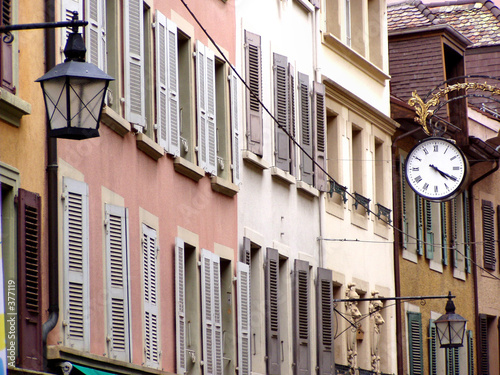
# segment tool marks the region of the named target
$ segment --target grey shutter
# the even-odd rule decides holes
[[[310,107],[309,82],[309,77],[305,74],[298,72],[298,81],[299,93],[298,97],[299,103],[299,117],[300,139],[300,144],[304,151],[301,152],[300,164],[301,174],[301,180],[311,185],[313,184],[313,163],[312,158],[313,154],[312,141],[313,143],[312,134]]]
[[[267,248],[267,255],[265,268],[266,294],[266,336],[267,358],[267,375],[280,375],[280,337],[279,314],[279,252],[275,249]]]
[[[222,331],[220,293],[220,258],[206,249],[202,249],[201,258],[202,319],[202,323],[203,349],[204,375],[222,375],[223,359]]]
[[[440,209],[441,215],[441,241],[442,261],[443,265],[448,265],[448,234],[447,225],[448,221],[447,210],[447,206],[446,202],[441,202],[440,205],[441,211]]]
[[[314,159],[318,165],[315,165],[314,167],[315,183],[315,187],[319,190],[323,192],[327,190],[327,178],[325,173],[318,166],[326,170],[326,118],[325,95],[325,86],[322,84],[317,82],[313,82],[314,102],[313,112],[314,126],[314,148],[315,152]]]
[[[106,8],[104,0],[87,0],[85,5],[86,7],[86,18],[89,22],[86,36],[87,60],[100,68],[101,70],[106,71],[106,13]],[[79,18],[84,19],[81,14]]]
[[[437,356],[438,346],[436,327],[434,321],[434,319],[430,319],[429,324],[429,375],[437,375]]]
[[[433,225],[432,222],[432,204],[429,200],[424,200],[425,206],[425,228],[426,234],[425,238],[426,258],[429,259],[434,259],[434,233],[432,230]]]
[[[289,90],[288,86],[289,82],[287,75],[288,71],[288,66],[287,57],[275,53],[273,54],[274,86],[274,115],[279,124],[274,123],[275,135],[275,165],[282,170],[289,172],[290,170],[290,140],[288,135],[285,133],[289,131],[289,96]]]
[[[205,47],[206,65],[206,80],[205,78],[206,86],[207,120],[207,172],[213,175],[217,175],[217,161],[216,126],[216,104],[215,81],[215,57],[214,52],[207,47]]]
[[[160,146],[167,149],[168,137],[168,107],[167,68],[167,19],[162,13],[156,10],[155,22],[155,30],[156,36],[155,41],[156,55],[156,113],[157,135],[157,141]]]
[[[474,348],[473,331],[468,329],[467,334],[467,342],[468,354],[467,358],[468,366],[467,375],[474,375]]]
[[[175,238],[175,301],[176,311],[175,309],[176,317],[176,364],[177,368],[176,372],[179,374],[183,374],[187,372],[186,353],[186,329],[185,290],[185,258],[184,241],[179,238]]]
[[[128,214],[125,208],[106,204],[105,209],[105,231],[107,280],[108,336],[109,354],[110,358],[118,359],[124,361],[129,361],[130,357],[129,326],[128,279],[128,259],[127,218]]]
[[[240,260],[244,263],[250,266],[251,264],[251,241],[249,238],[245,237],[243,239],[243,247],[241,251]]]
[[[247,91],[246,100],[246,132],[247,146],[248,150],[260,156],[263,156],[263,130],[262,107],[259,101],[262,99],[262,68],[261,45],[261,37],[245,30],[245,56],[246,80],[252,92]]]
[[[296,90],[294,66],[289,63],[288,65],[289,73],[288,71],[289,83],[289,108],[290,112],[289,117],[289,132],[292,138],[289,139],[290,147],[290,173],[296,177],[296,145],[294,141],[296,141],[296,113],[295,94]]]
[[[159,364],[159,343],[158,320],[157,281],[157,236],[156,231],[143,223],[143,238],[142,242],[143,250],[143,266],[144,288],[144,303],[145,345],[144,349],[145,355],[145,365],[151,367],[158,368]]]
[[[419,313],[407,311],[408,325],[409,349],[410,371],[411,375],[423,375],[424,373],[423,369],[422,350],[422,333],[421,314]]]
[[[489,374],[489,355],[488,332],[488,320],[487,315],[483,314],[479,314],[479,327],[478,331],[479,349],[478,357],[479,367],[479,374]]]
[[[295,369],[294,373],[297,375],[310,375],[311,371],[310,366],[311,359],[310,337],[310,305],[309,262],[296,259],[294,267],[294,341],[294,351]]]
[[[317,359],[318,375],[333,375],[335,367],[334,354],[334,329],[333,299],[332,276],[332,271],[327,269],[319,268],[317,270],[316,292],[317,328]]]
[[[64,318],[63,325],[65,332],[65,345],[80,350],[89,350],[89,337],[90,327],[89,308],[90,304],[89,297],[89,241],[88,184],[81,182],[63,176],[63,238],[64,260]]]
[[[400,156],[400,165],[401,187],[401,194],[402,216],[402,230],[403,228],[402,237],[402,245],[404,249],[408,249],[409,227],[408,220],[407,203],[408,205],[407,198],[407,190],[408,188],[405,176],[405,160],[404,156]]]
[[[241,262],[237,262],[237,306],[238,328],[238,375],[251,375],[251,339],[250,335],[251,329],[250,325],[251,321],[250,278],[250,266]]]
[[[231,71],[230,74],[230,101],[231,105],[230,109],[231,119],[232,145],[232,165],[233,183],[239,186],[240,182],[240,147],[239,143],[240,141],[239,124],[238,101],[238,80],[235,73]]]
[[[13,45],[13,43],[5,43],[1,37],[0,39],[0,87],[4,88],[10,92],[15,94],[16,90],[14,86]],[[12,14],[13,12],[11,0],[3,0],[0,9],[0,24],[6,26],[12,24]]]
[[[423,214],[423,210],[422,203],[423,199],[415,193],[416,215],[416,219],[417,217],[416,223],[417,245],[417,254],[419,255],[423,255],[424,243],[423,226],[424,228]]]
[[[144,83],[144,45],[143,4],[142,0],[125,0],[124,5],[124,24],[126,25],[124,38],[125,90],[125,109],[127,121],[141,126],[145,126]]]
[[[494,210],[491,202],[489,201],[483,200],[482,203],[483,245],[484,268],[491,270],[495,270],[496,259],[495,252],[495,239],[494,216]]]
[[[470,210],[468,192],[464,190],[463,194],[463,215],[464,223],[463,221],[464,229],[465,255],[466,259],[465,260],[466,270],[467,274],[471,272],[471,246],[470,242],[471,236],[471,231]]]

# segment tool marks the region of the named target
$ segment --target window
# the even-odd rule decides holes
[[[13,57],[13,44],[4,42],[3,39],[0,39],[0,86],[10,92],[15,94],[14,76]],[[0,24],[5,25],[11,25],[13,20],[13,0],[2,0],[0,11]]]
[[[356,174],[356,178],[353,178],[353,191],[358,193],[364,196],[364,181],[363,177],[364,165],[365,156],[364,158],[363,137],[363,132],[362,128],[358,127],[353,123],[352,126],[351,141],[352,163],[352,167],[353,175]]]
[[[246,146],[248,150],[259,156],[263,156],[263,135],[262,108],[260,101],[262,98],[262,68],[261,45],[261,36],[245,31],[245,57],[246,79],[251,91],[246,90]]]
[[[179,29],[177,30],[178,66],[178,76],[179,82],[184,82],[187,84],[179,85],[179,116],[181,144],[180,155],[193,163],[195,159],[195,137],[194,126],[195,122],[194,118],[192,100],[192,76],[193,78],[192,69],[192,46],[191,39]]]
[[[482,200],[482,218],[483,240],[483,255],[484,267],[489,270],[495,270],[496,258],[495,233],[495,227],[494,216],[495,212],[491,201]]]
[[[108,357],[126,361],[130,360],[130,329],[129,305],[128,256],[129,250],[128,241],[128,210],[122,207],[105,204],[105,238],[107,297],[107,335],[110,339],[108,346]]]
[[[90,319],[89,312],[90,301],[89,294],[89,204],[88,185],[83,182],[63,177],[63,222],[64,288],[63,327],[65,340],[64,345],[88,352],[89,346]]]
[[[158,273],[157,264],[157,234],[156,230],[142,223],[142,242],[143,260],[142,264],[143,270],[143,289],[144,293],[143,297],[144,315],[144,346],[145,365],[150,367],[159,368],[160,345],[159,341],[158,300],[158,292],[157,277]]]
[[[423,361],[422,354],[423,356],[422,339],[422,328],[421,315],[419,312],[407,311],[408,340],[408,344],[410,367],[410,373],[416,375],[424,375],[423,366]]]
[[[294,317],[290,316],[289,309],[290,298],[288,296],[292,295],[291,284],[291,270],[289,258],[279,254],[279,299],[278,301],[279,305],[278,309],[279,313],[279,322],[291,322]],[[293,336],[292,327],[283,324],[279,326],[280,350],[279,359],[281,363],[282,374],[286,372],[290,369],[290,365],[293,361],[292,355],[293,343]]]

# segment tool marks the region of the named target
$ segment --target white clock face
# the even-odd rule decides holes
[[[427,199],[434,200],[441,200],[450,199],[460,192],[465,181],[468,170],[467,162],[462,152],[452,143],[443,138],[434,137],[423,141],[415,146],[410,152],[407,158],[406,165],[406,177],[409,185],[416,193]]]

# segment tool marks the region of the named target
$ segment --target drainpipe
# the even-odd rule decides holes
[[[43,324],[42,331],[44,365],[44,370],[47,371],[47,337],[50,331],[56,326],[59,316],[58,265],[58,232],[57,177],[58,172],[57,157],[57,138],[49,138],[47,130],[47,169],[48,191],[48,268],[49,290],[49,306],[48,310],[49,314],[48,320]],[[56,49],[55,46],[55,29],[45,29],[45,50],[46,72],[55,66]],[[55,8],[54,0],[46,0],[45,5],[45,22],[55,22],[55,16],[54,12]],[[48,120],[46,117],[46,129],[49,125]]]
[[[474,280],[474,307],[475,321],[476,335],[477,333],[477,327],[479,327],[479,312],[478,289],[477,268],[473,265],[477,264],[476,238],[475,229],[474,210],[473,187],[478,183],[491,175],[495,172],[500,168],[499,160],[497,159],[495,162],[495,167],[481,176],[472,181],[468,189],[469,195],[469,210],[471,230],[471,240],[472,246],[471,246],[473,262],[472,269],[472,273]],[[481,352],[480,341],[475,339],[476,350],[477,356]],[[495,151],[499,151],[499,147],[497,147]]]

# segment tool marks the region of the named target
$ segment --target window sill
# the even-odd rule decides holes
[[[160,146],[150,138],[145,135],[146,134],[141,133],[137,133],[136,137],[137,147],[147,155],[156,161],[164,155],[163,147]]]
[[[304,7],[305,10],[312,13],[315,9],[314,5],[308,0],[294,0]]]
[[[458,268],[454,267],[453,272],[453,277],[460,280],[465,281],[466,279],[466,275],[465,271]]]
[[[21,118],[25,115],[31,114],[31,105],[17,96],[5,90],[0,88],[0,119],[1,119],[16,127],[20,127]]]
[[[416,252],[411,251],[404,249],[403,250],[402,255],[403,259],[407,260],[414,263],[418,263],[418,258]]]
[[[277,167],[272,167],[271,170],[271,175],[275,178],[289,185],[295,184],[297,182],[296,181],[295,177],[288,172],[286,172]]]
[[[123,137],[129,132],[131,131],[130,123],[109,107],[105,106],[102,111],[101,122],[103,123],[118,134]]]
[[[325,32],[327,33],[323,33],[323,43],[336,53],[347,61],[383,85],[386,85],[386,80],[390,80],[390,76],[388,75],[378,67],[373,64],[363,56],[346,45],[331,33]]]
[[[256,167],[262,170],[267,169],[271,168],[270,167],[269,163],[262,158],[251,152],[247,150],[242,151],[242,156],[243,160]]]
[[[319,197],[319,190],[306,183],[302,181],[297,181],[297,189],[300,191],[313,197]]]
[[[181,157],[176,157],[174,160],[174,170],[179,173],[197,182],[206,175],[205,174],[204,170],[200,167]]]
[[[216,176],[212,176],[211,178],[211,182],[212,190],[213,190],[219,193],[232,197],[237,194],[239,190],[238,186],[220,177]]]

